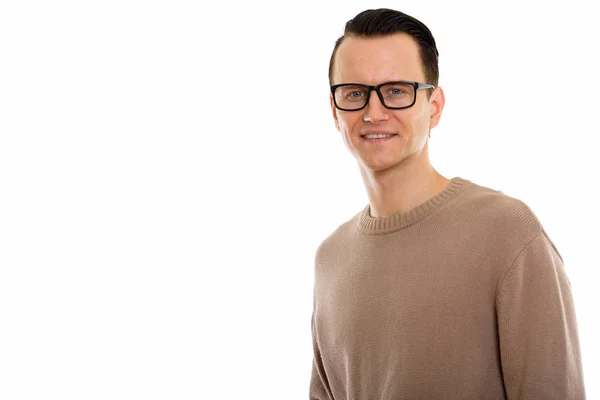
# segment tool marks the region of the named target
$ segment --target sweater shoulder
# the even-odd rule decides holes
[[[513,244],[517,247],[524,245],[543,231],[542,225],[533,210],[523,200],[506,194],[499,190],[492,189],[481,185],[473,184],[473,188],[460,198],[467,219],[472,219],[473,225],[501,241]]]
[[[315,256],[317,259],[321,256],[334,252],[347,246],[344,246],[349,243],[353,235],[359,234],[357,227],[359,222],[359,219],[363,211],[361,210],[344,222],[338,226],[322,240],[317,248]]]

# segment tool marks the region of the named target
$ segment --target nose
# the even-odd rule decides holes
[[[383,121],[387,121],[389,117],[389,110],[382,103],[376,91],[372,91],[368,103],[364,109],[363,120],[366,122],[377,123]]]

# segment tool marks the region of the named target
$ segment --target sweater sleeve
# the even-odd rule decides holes
[[[501,364],[506,394],[509,400],[518,399],[585,399],[585,395],[580,350],[574,307],[570,284],[565,272],[562,259],[555,246],[543,230],[519,252],[499,287],[496,300]]]
[[[331,400],[325,385],[326,379],[325,374],[318,345],[316,338],[314,319],[314,312],[311,321],[313,352],[313,358],[309,392],[309,400]]]

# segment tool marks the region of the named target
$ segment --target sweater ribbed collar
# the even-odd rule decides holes
[[[447,203],[459,194],[465,188],[473,184],[471,181],[458,177],[453,177],[445,189],[433,197],[421,204],[405,213],[381,217],[372,217],[370,213],[370,204],[368,204],[361,213],[359,217],[358,230],[366,234],[379,235],[389,233],[402,229],[422,219]]]

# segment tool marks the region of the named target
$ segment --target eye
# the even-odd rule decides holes
[[[406,89],[397,87],[394,87],[389,89],[388,93],[395,96],[400,95],[406,94],[407,93]]]
[[[367,92],[365,88],[361,86],[353,85],[345,85],[340,87],[336,91],[336,97],[338,101],[359,102],[363,102],[367,95]]]

